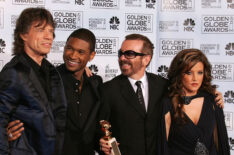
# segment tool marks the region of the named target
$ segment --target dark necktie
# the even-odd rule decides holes
[[[146,111],[145,104],[143,95],[141,85],[141,81],[136,81],[136,83],[135,83],[137,87],[136,93],[140,104],[146,113]]]

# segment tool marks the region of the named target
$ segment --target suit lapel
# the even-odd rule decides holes
[[[28,82],[29,88],[30,88],[32,93],[33,93],[33,96],[37,97],[38,103],[40,106],[40,107],[44,109],[45,112],[46,110],[53,121],[53,115],[48,104],[49,103],[48,98],[38,79],[38,78],[32,68],[30,67],[29,66],[26,60],[22,54],[20,57],[20,61],[24,64],[28,71],[29,77],[28,75],[29,79],[29,84]]]
[[[126,103],[131,105],[142,117],[145,117],[146,114],[144,110],[141,106],[138,100],[135,92],[134,91],[134,90],[131,85],[127,77],[122,75],[122,80],[120,80],[121,83],[120,84],[121,94],[126,101]]]

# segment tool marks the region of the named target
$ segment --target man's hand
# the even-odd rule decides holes
[[[88,78],[89,77],[93,76],[93,74],[91,70],[87,67],[85,67],[85,71]]]
[[[24,130],[23,123],[18,120],[16,120],[11,122],[8,124],[7,130],[8,140],[9,141],[13,141],[20,137],[23,130]]]
[[[107,141],[102,138],[100,140],[100,150],[102,151],[107,155],[111,154],[111,148],[108,144],[108,141]]]
[[[216,103],[220,108],[224,108],[224,103],[222,93],[216,90],[215,95],[216,93],[216,98],[215,99]]]

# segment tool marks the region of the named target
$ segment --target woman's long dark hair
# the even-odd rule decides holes
[[[183,107],[184,103],[183,96],[185,96],[185,93],[183,89],[182,78],[183,78],[183,74],[189,71],[195,65],[199,62],[201,62],[204,66],[204,75],[202,84],[200,88],[199,87],[199,91],[205,91],[209,93],[214,94],[215,88],[215,86],[212,86],[211,81],[212,81],[211,70],[211,66],[208,60],[204,54],[203,53],[203,52],[197,49],[187,49],[180,51],[173,59],[169,68],[168,74],[168,78],[170,83],[169,88],[169,96],[172,100],[173,110],[174,110],[174,114],[173,118],[177,123],[182,124],[186,123],[186,119],[184,114],[183,111]]]

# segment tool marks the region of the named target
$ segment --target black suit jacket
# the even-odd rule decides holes
[[[23,55],[19,55],[14,57],[9,63],[5,65],[0,74],[0,155],[8,154],[27,155],[45,155],[60,154],[63,143],[63,137],[65,125],[66,113],[66,101],[63,87],[61,79],[56,69],[50,64],[50,71],[49,75],[51,80],[50,86],[51,90],[51,100],[50,102],[35,73]],[[9,122],[18,119],[24,123],[24,130],[21,137],[11,143],[10,148],[9,148],[6,131],[6,128]]]
[[[112,80],[103,84],[103,86],[101,89],[101,105],[99,119],[104,119],[110,121],[111,124],[112,136],[116,138],[119,143],[120,150],[123,155],[156,155],[157,144],[156,139],[157,139],[158,127],[160,123],[160,118],[162,106],[161,105],[161,100],[164,94],[167,89],[167,80],[164,79],[156,75],[147,72],[147,76],[149,85],[149,98],[148,109],[147,113],[145,113],[139,102],[135,93],[127,77],[123,75],[118,76]]]
[[[100,98],[98,90],[99,87],[102,83],[102,79],[100,76],[96,75],[89,77],[86,76],[86,73],[84,73],[84,79],[88,86],[87,88],[89,88],[93,95],[94,96],[87,96],[89,97],[93,97],[92,101],[95,101],[91,103],[88,97],[86,100],[88,102],[82,103],[83,107],[80,107],[81,113],[82,111],[82,116],[87,116],[87,118],[83,117],[80,117],[80,119],[84,119],[79,121],[75,115],[77,115],[77,111],[76,106],[72,105],[77,103],[71,103],[68,97],[69,96],[68,92],[70,92],[69,89],[73,89],[74,88],[73,77],[72,73],[67,70],[64,64],[63,64],[57,68],[63,80],[66,96],[67,96],[68,106],[67,121],[65,137],[65,141],[63,154],[65,155],[69,154],[70,155],[94,155],[94,141],[96,129],[97,119],[97,114],[100,104]],[[85,122],[82,124],[81,126],[81,122]]]

